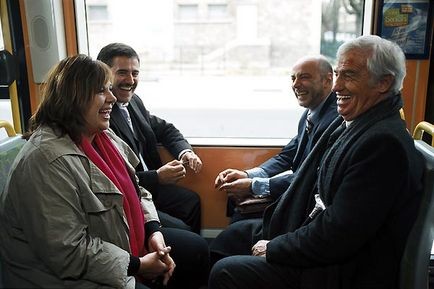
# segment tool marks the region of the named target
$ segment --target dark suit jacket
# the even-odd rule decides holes
[[[263,222],[263,232],[256,237],[271,240],[267,245],[267,261],[296,267],[320,269],[327,277],[327,282],[317,276],[314,269],[305,269],[304,274],[310,275],[309,280],[317,280],[317,288],[366,288],[387,289],[398,288],[399,265],[407,237],[417,215],[422,189],[423,162],[399,114],[400,96],[396,96],[380,103],[358,118],[343,132],[337,140],[330,143],[331,131],[339,125],[340,119],[333,122],[300,168],[290,187],[279,200],[266,209]],[[308,203],[312,189],[320,194],[326,208],[311,221],[306,224],[307,211],[304,203]],[[316,171],[321,162],[317,183]]]
[[[146,172],[140,164],[137,169],[137,174],[141,185],[153,193],[155,198],[158,191],[158,176],[156,170],[163,165],[157,149],[157,144],[160,143],[169,151],[174,158],[178,157],[179,153],[185,149],[193,149],[187,141],[174,125],[165,121],[165,120],[151,114],[145,107],[141,99],[136,95],[133,96],[127,107],[133,124],[134,134],[131,131],[126,120],[122,115],[118,106],[114,105],[112,110],[110,122],[110,128],[128,144],[134,151],[138,155],[140,151],[148,169]]]
[[[270,193],[273,198],[276,199],[288,188],[293,178],[294,174],[289,175],[275,176],[290,169],[295,173],[307,155],[312,149],[320,137],[330,124],[338,115],[337,110],[336,97],[336,93],[331,93],[324,103],[319,113],[317,122],[314,126],[309,139],[305,130],[305,126],[308,110],[305,111],[300,119],[298,126],[298,134],[284,147],[280,153],[259,166],[270,176]]]

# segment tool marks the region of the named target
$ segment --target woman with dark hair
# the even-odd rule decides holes
[[[107,65],[83,55],[64,58],[50,73],[42,92],[43,100],[30,121],[30,131],[24,135],[28,140],[15,160],[0,200],[1,253],[4,266],[4,282],[6,287],[21,288],[98,288],[102,287],[125,288],[157,288],[162,283],[170,288],[197,288],[206,281],[208,268],[208,248],[205,240],[193,233],[182,230],[160,228],[159,220],[150,193],[137,184],[134,168],[139,161],[130,148],[112,132],[108,130],[111,110],[116,100],[111,91],[111,72]]]

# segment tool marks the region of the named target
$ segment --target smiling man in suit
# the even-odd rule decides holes
[[[117,105],[113,106],[110,123],[110,128],[128,144],[140,158],[140,164],[136,169],[140,184],[151,192],[163,226],[191,230],[200,234],[201,222],[201,214],[200,199],[197,193],[176,185],[178,181],[185,177],[187,166],[197,173],[201,170],[202,161],[193,151],[191,146],[176,127],[163,119],[151,114],[145,107],[142,101],[135,93],[139,80],[140,59],[135,50],[130,46],[120,43],[111,43],[101,49],[97,59],[105,63],[111,68],[113,75],[113,86],[112,91],[117,99]],[[165,164],[161,161],[157,148],[158,143],[162,144],[171,154],[175,159]]]
[[[332,92],[333,78],[333,68],[324,56],[307,56],[300,59],[293,65],[291,74],[292,88],[300,106],[306,108],[299,121],[298,128],[298,134],[283,148],[281,152],[257,167],[244,171],[233,169],[227,169],[218,174],[214,185],[232,195],[234,199],[242,200],[247,197],[252,196],[259,198],[270,197],[275,200],[288,188],[298,168],[330,123],[338,116],[335,93]],[[243,219],[262,217],[262,212],[249,214],[242,214],[236,209],[231,218],[233,222]],[[228,215],[232,215],[231,200],[229,200],[228,209]]]
[[[279,199],[266,209],[262,221],[245,220],[232,224],[217,237],[219,243],[214,246],[225,257],[215,264],[210,274],[209,289],[257,289],[261,288],[310,289],[316,288],[333,289],[393,289],[399,287],[400,263],[409,233],[417,217],[422,194],[423,161],[400,115],[402,104],[401,90],[406,72],[405,54],[397,44],[373,35],[364,35],[346,42],[338,48],[333,89],[337,96],[338,113],[342,116],[333,121],[323,134],[299,169],[290,186]]]

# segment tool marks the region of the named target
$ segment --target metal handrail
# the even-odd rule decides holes
[[[427,133],[431,135],[431,141],[432,139],[431,146],[433,146],[434,148],[434,136],[433,138],[434,132],[434,125],[428,122],[424,121],[422,121],[415,127],[413,135],[413,139],[417,140],[421,140],[422,138],[423,133]]]
[[[0,120],[0,128],[5,128],[6,131],[9,137],[12,137],[17,135],[12,125],[8,122],[4,120]]]

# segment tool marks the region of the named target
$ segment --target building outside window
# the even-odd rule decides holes
[[[348,0],[183,0],[164,1],[156,0],[128,0],[118,1],[86,0],[87,9],[94,9],[93,13],[87,13],[89,54],[94,57],[103,46],[111,42],[123,42],[130,45],[139,53],[141,62],[140,82],[136,91],[151,112],[172,122],[193,142],[204,143],[204,139],[242,139],[250,141],[263,140],[268,144],[284,144],[296,134],[298,121],[303,109],[299,107],[291,88],[290,66],[302,56],[323,53],[333,62],[337,47],[345,40],[361,35],[364,0]],[[107,12],[111,20],[103,23],[98,21]],[[103,1],[107,9],[95,10]]]
[[[208,4],[208,18],[211,19],[224,19],[228,17],[227,4]]]

